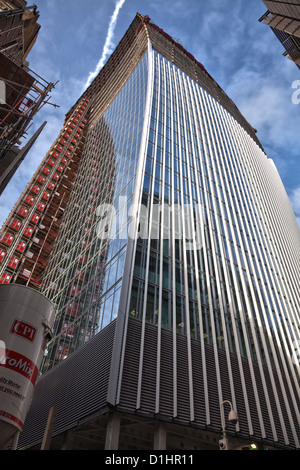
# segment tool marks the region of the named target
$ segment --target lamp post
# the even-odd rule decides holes
[[[225,420],[222,408],[223,408],[226,402],[230,405],[230,411],[228,415],[228,421],[232,423],[232,424],[236,424],[239,420],[237,413],[233,410],[233,407],[231,402],[227,400],[225,400],[221,403],[220,408],[221,413],[222,431],[222,438],[219,442],[219,446],[220,450],[229,450],[229,446],[228,441],[226,434],[226,431]]]

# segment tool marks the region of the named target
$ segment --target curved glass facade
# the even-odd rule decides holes
[[[277,442],[278,428],[286,445],[292,438],[298,446],[298,438],[294,420],[299,419],[299,359],[297,352],[299,333],[299,302],[295,288],[299,271],[296,260],[299,233],[285,192],[275,167],[249,133],[218,100],[175,65],[153,49],[149,41],[149,49],[121,90],[102,116],[89,125],[81,163],[57,242],[44,278],[43,292],[57,305],[57,317],[54,335],[44,361],[44,372],[59,362],[114,320],[119,319],[116,337],[121,337],[115,353],[118,358],[120,374],[116,380],[120,388],[126,343],[126,321],[130,318],[142,323],[136,406],[139,410],[144,369],[143,362],[145,324],[157,326],[156,387],[156,413],[159,413],[160,362],[166,348],[161,345],[163,330],[173,331],[173,367],[174,418],[176,414],[177,373],[176,338],[182,335],[187,341],[187,374],[189,386],[190,420],[194,420],[193,384],[194,376],[193,342],[200,344],[203,363],[203,394],[207,423],[210,423],[208,380],[210,372],[205,365],[207,346],[213,350],[217,394],[220,404],[224,398],[224,379],[219,361],[219,351],[225,352],[228,391],[234,407],[242,399],[248,434],[253,435],[258,426],[262,437],[271,436]],[[251,377],[252,397],[250,401],[245,374],[245,360]],[[254,425],[250,406],[255,406],[258,422]],[[268,434],[265,428],[262,409],[268,416]],[[232,354],[238,363],[233,371]],[[257,370],[260,376],[259,386],[257,382]],[[296,276],[289,276],[292,269]],[[271,403],[270,391],[275,403]]]
[[[260,338],[262,331],[264,336],[278,328],[278,320],[285,334],[290,334],[292,340],[297,340],[288,326],[288,320],[297,321],[289,304],[298,300],[280,287],[280,276],[276,274],[277,261],[269,246],[254,184],[253,153],[257,154],[271,166],[266,156],[243,130],[219,104],[180,70],[155,52],[155,81],[142,196],[143,211],[141,216],[142,228],[136,254],[132,301],[129,314],[140,319],[145,313],[147,322],[157,324],[160,310],[164,327],[169,328],[175,327],[178,333],[189,334],[194,338],[202,338],[223,348],[227,347],[232,352],[239,350],[242,355],[267,361]],[[143,301],[146,297],[146,310],[143,314]],[[253,338],[253,333],[259,342],[256,347]],[[286,313],[281,317],[282,310]]]
[[[148,58],[146,54],[126,84],[104,114],[88,132],[81,163],[68,206],[60,230],[59,238],[43,280],[43,293],[55,303],[57,312],[53,340],[49,343],[47,356],[44,360],[43,371],[58,363],[102,329],[117,316],[127,243],[126,236],[130,220],[124,207],[125,202],[131,203],[133,195],[143,122],[147,84],[147,64]],[[106,207],[114,207],[113,219],[108,223],[103,223]]]
[[[242,361],[246,357],[249,361],[256,406],[260,410],[260,399],[253,368],[252,360],[260,366],[264,397],[266,401],[275,439],[276,431],[263,367],[267,367],[280,421],[284,429],[284,419],[277,392],[279,386],[283,395],[294,437],[297,441],[296,431],[291,418],[292,411],[285,392],[287,387],[295,405],[297,401],[299,370],[295,349],[299,335],[299,301],[290,283],[285,282],[286,272],[293,268],[287,259],[283,259],[277,246],[275,221],[268,221],[276,192],[281,191],[281,201],[274,211],[290,210],[287,196],[278,183],[279,178],[273,163],[242,127],[220,103],[181,70],[158,53],[153,50],[153,87],[142,189],[139,228],[133,271],[129,316],[188,337],[188,345],[194,340],[213,345],[216,361],[219,347],[226,351],[231,395],[235,403],[234,375],[231,369],[230,354],[238,355],[239,371],[246,410],[249,417],[249,434],[253,431]],[[285,220],[298,236],[293,217],[290,213]],[[275,370],[279,373],[279,384],[275,382],[273,374]],[[219,392],[222,387],[220,376],[217,372]],[[261,418],[260,425],[264,436],[264,424]],[[190,353],[189,367],[192,371],[192,357]]]

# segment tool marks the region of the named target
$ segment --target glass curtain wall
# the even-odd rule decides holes
[[[53,338],[48,347],[47,355],[44,359],[43,372],[59,362],[111,322],[117,315],[119,298],[126,252],[128,226],[130,222],[127,210],[132,200],[144,118],[148,70],[147,71],[148,58],[146,54],[118,95],[94,127],[89,129],[81,162],[68,207],[64,216],[58,239],[43,281],[43,292],[56,306],[57,313]]]
[[[74,188],[73,198],[66,212],[55,251],[48,268],[43,291],[58,306],[55,335],[48,349],[44,370],[61,360],[117,317],[130,221],[129,212],[141,186],[142,190],[138,214],[138,239],[134,241],[134,265],[126,267],[133,277],[128,292],[128,316],[185,336],[190,344],[193,340],[212,346],[218,362],[218,348],[225,349],[232,396],[234,396],[234,383],[229,354],[237,354],[244,397],[247,403],[246,385],[243,376],[243,360],[248,359],[258,410],[260,405],[252,361],[256,361],[260,369],[265,398],[269,400],[263,367],[267,367],[274,395],[279,400],[272,370],[283,371],[280,386],[288,409],[285,386],[294,398],[299,368],[291,359],[299,320],[296,314],[299,302],[290,286],[283,281],[283,269],[270,243],[269,231],[262,213],[259,191],[256,186],[256,173],[271,164],[264,153],[230,114],[208,93],[177,67],[150,48],[122,90],[100,120],[88,133],[81,166]],[[148,75],[153,77],[150,108],[146,110]],[[142,134],[145,138],[145,154],[141,153]]]
[[[139,237],[136,247],[129,316],[187,336],[191,340],[199,340],[269,367],[287,371],[296,380],[297,368],[292,365],[293,343],[299,319],[295,313],[298,301],[287,285],[281,282],[281,268],[268,240],[267,231],[260,208],[259,196],[254,186],[256,158],[271,165],[266,156],[247,133],[219,103],[176,66],[154,51],[154,73],[153,96],[143,187]]]

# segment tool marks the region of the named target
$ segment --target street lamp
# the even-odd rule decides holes
[[[225,403],[228,403],[230,406],[230,411],[228,415],[228,421],[232,423],[232,424],[236,424],[239,420],[237,413],[233,410],[233,407],[231,402],[227,400],[226,400],[221,403],[220,409],[221,413],[222,431],[223,437],[219,442],[219,446],[220,450],[229,450],[228,440],[227,439],[225,425],[225,420],[222,408],[223,408]]]

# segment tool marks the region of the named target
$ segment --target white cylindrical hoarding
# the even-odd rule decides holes
[[[14,284],[0,285],[0,449],[4,449],[11,444],[11,441],[15,434],[22,431],[27,412],[30,405],[41,362],[46,345],[50,338],[54,320],[54,306],[43,294],[25,286]]]

